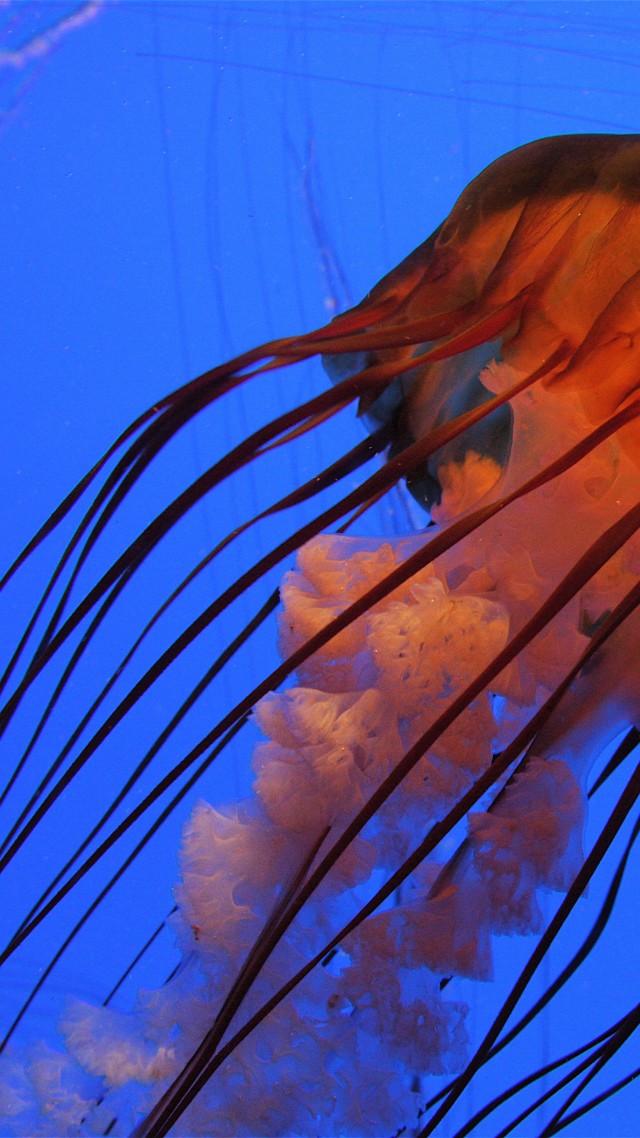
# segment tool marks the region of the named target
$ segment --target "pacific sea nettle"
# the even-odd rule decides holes
[[[126,780],[106,807],[88,801],[66,861],[45,866],[47,880],[13,930],[2,959],[18,954],[107,861],[89,909],[94,911],[185,794],[206,775],[250,713],[264,738],[252,752],[252,792],[234,804],[197,803],[184,829],[172,925],[183,959],[164,986],[140,992],[134,1010],[70,1000],[62,1014],[59,1045],[4,1050],[1,1111],[10,1134],[394,1135],[439,1133],[463,1088],[490,1062],[503,1065],[503,1092],[458,1129],[458,1134],[497,1132],[490,1112],[506,1102],[512,1117],[501,1133],[526,1122],[533,1105],[563,1088],[541,1132],[553,1134],[591,1106],[590,1085],[639,1023],[636,1008],[545,1070],[512,1086],[507,1073],[522,1030],[566,984],[598,938],[637,831],[633,831],[599,918],[560,976],[515,1025],[505,1026],[533,973],[637,802],[640,773],[619,780],[638,721],[639,473],[640,135],[545,138],[506,155],[474,179],[438,230],[355,307],[315,333],[270,342],[189,382],[138,419],[45,524],[3,580],[7,589],[68,525],[69,535],[5,674],[4,728],[27,707],[32,735],[4,794],[17,803],[2,850],[2,870],[24,857],[118,730],[235,601],[299,551],[280,588],[279,665],[188,747],[173,743],[197,702],[278,603],[269,594],[244,631],[222,639],[193,688],[127,763]],[[224,483],[233,489],[244,468],[300,444],[312,455],[313,432],[355,402],[370,431],[366,438],[218,540],[139,626],[66,741],[46,748],[47,764],[32,772],[59,705],[123,597],[148,570],[159,545],[202,498]],[[152,510],[112,560],[99,553],[129,500],[182,427],[241,384],[269,384],[271,372],[319,355],[334,384],[246,436],[172,500]],[[313,501],[320,493],[322,507],[249,564],[167,637],[152,663],[121,686],[143,646],[213,562],[241,543],[247,530]],[[469,1042],[458,978],[489,981],[498,935],[541,935],[475,1054]],[[427,511],[421,532],[389,538],[351,536],[364,512],[402,479]],[[621,780],[590,849],[583,850],[587,794]],[[75,909],[56,960],[85,925],[89,914]],[[160,778],[141,784],[167,747],[172,752]],[[621,736],[620,742],[594,778],[592,763]],[[38,990],[56,964],[43,960]],[[554,914],[545,932],[541,904]]]

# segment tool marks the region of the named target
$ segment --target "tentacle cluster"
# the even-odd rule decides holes
[[[174,926],[184,961],[167,986],[141,994],[133,1014],[72,1002],[61,1025],[67,1049],[5,1062],[4,1110],[13,1133],[164,1133],[389,1135],[434,1108],[422,1134],[434,1133],[456,1096],[492,1050],[529,972],[465,1069],[465,1005],[448,993],[451,977],[490,978],[494,934],[541,932],[540,889],[566,892],[559,914],[572,906],[635,801],[637,773],[583,864],[583,832],[589,767],[605,745],[640,720],[637,601],[640,593],[636,299],[640,233],[635,200],[640,151],[638,136],[576,136],[543,140],[504,157],[472,182],[441,227],[357,307],[318,332],[269,344],[201,377],[140,418],[43,528],[10,572],[15,574],[100,475],[104,480],[67,546],[6,675],[7,683],[43,619],[46,627],[3,707],[5,724],[74,634],[78,645],[7,790],[19,781],[27,758],[97,627],[155,547],[202,496],[277,445],[289,444],[357,399],[374,432],[368,441],[228,535],[192,570],[145,626],[116,674],[195,576],[250,526],[310,499],[387,447],[389,460],[233,580],[138,679],[66,766],[67,756],[111,691],[111,678],[10,830],[1,864],[9,865],[96,751],[202,632],[265,573],[300,550],[281,587],[280,648],[284,662],[235,705],[105,836],[115,810],[246,634],[225,648],[137,766],[122,791],[24,919],[4,951],[7,959],[155,802],[179,781],[171,809],[251,711],[265,738],[253,753],[253,796],[230,806],[198,805],[185,829]],[[237,385],[321,352],[337,385],[245,439],[163,509],[76,600],[93,548],[141,475],[184,423]],[[430,507],[434,524],[412,538],[373,540],[320,532],[358,515],[402,477]],[[423,1075],[463,1070],[442,1106],[428,1103]],[[638,1022],[631,1015],[606,1038],[619,1046]]]

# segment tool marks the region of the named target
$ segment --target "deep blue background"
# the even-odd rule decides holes
[[[436,227],[470,177],[504,151],[537,137],[565,132],[638,130],[640,12],[636,3],[138,3],[126,0],[103,5],[93,20],[61,37],[56,47],[17,68],[0,53],[0,381],[2,385],[0,530],[3,562],[8,562],[68,490],[134,416],[175,386],[226,357],[271,337],[308,330],[357,299]],[[70,989],[98,1000],[170,905],[176,846],[186,806],[105,915],[60,965],[30,1029],[44,1031],[56,1013],[57,993]],[[225,433],[235,440],[282,396],[295,400],[326,382],[317,368],[275,378],[271,386],[188,428],[169,469],[195,478]],[[627,911],[578,993],[594,1031],[624,1009],[637,973],[637,957],[621,950],[640,930]],[[307,475],[307,451],[280,457],[260,478],[199,508],[184,543],[204,550],[253,506],[254,497]],[[88,776],[44,842],[22,865],[3,914],[13,928],[21,891],[65,838],[82,801],[97,801],[116,761],[126,763],[144,738],[144,725]],[[0,9],[0,52],[17,49],[82,5],[25,2]],[[599,1116],[583,1120],[575,1135],[638,1135],[637,1093],[631,1088]],[[47,948],[56,948],[60,934],[52,922],[13,966],[6,989],[7,1005],[20,998]],[[575,1003],[540,1028],[539,1059],[576,1038]],[[17,633],[22,605],[41,580],[36,567],[10,595],[2,633],[7,644]],[[215,800],[233,797],[246,785],[241,756],[228,764],[227,782],[201,791]],[[172,955],[169,935],[123,1001],[142,983],[161,983]],[[173,577],[175,551],[152,566],[149,592]],[[358,440],[361,428],[350,421],[338,427],[326,453]],[[407,522],[396,506],[379,510],[372,529],[399,528]],[[151,483],[124,528],[152,507],[162,487]],[[160,722],[164,712],[162,688],[148,714]],[[515,956],[528,946],[504,944],[499,959]],[[482,1016],[486,995],[479,993],[472,1014]],[[64,739],[63,713],[51,737]],[[253,652],[258,668],[268,647]],[[202,708],[203,725],[217,708]],[[127,615],[118,634],[126,644]]]

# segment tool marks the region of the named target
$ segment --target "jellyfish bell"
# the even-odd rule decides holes
[[[498,159],[468,186],[441,227],[353,309],[310,334],[272,341],[196,378],[139,417],[52,516],[6,574],[5,584],[74,511],[81,515],[6,671],[2,728],[52,675],[42,715],[5,793],[8,801],[32,764],[32,751],[93,639],[130,581],[145,573],[154,549],[204,495],[356,403],[370,437],[220,539],[131,638],[131,646],[10,826],[0,857],[5,872],[57,811],[68,789],[164,674],[175,675],[188,648],[230,605],[298,551],[280,589],[279,646],[284,661],[232,707],[140,797],[136,783],[249,633],[275,606],[268,598],[248,629],[224,646],[145,754],[134,757],[125,783],[23,917],[2,953],[10,959],[136,825],[141,836],[131,861],[252,711],[264,738],[253,753],[253,794],[237,804],[198,804],[185,828],[174,926],[183,962],[163,988],[141,994],[132,1013],[71,1002],[60,1025],[65,1048],[21,1058],[6,1047],[3,1093],[10,1133],[71,1133],[390,1134],[405,1126],[434,1134],[466,1085],[525,1025],[503,1030],[531,975],[637,801],[639,775],[634,771],[586,855],[583,836],[590,767],[604,746],[638,723],[637,607],[640,564],[635,330],[639,252],[634,243],[639,136],[576,135],[539,140]],[[334,385],[253,432],[158,512],[108,566],[87,577],[95,548],[144,474],[185,423],[244,383],[267,383],[271,372],[319,355]],[[384,451],[388,460],[243,569],[190,621],[114,704],[111,689],[150,632],[203,569],[254,526],[333,488]],[[455,994],[456,978],[490,979],[495,937],[505,933],[542,937],[474,1055],[466,1051],[465,1005]],[[401,538],[358,538],[345,531],[400,478],[426,507],[424,530]],[[631,1011],[570,1068],[581,1090],[637,1026]],[[527,1086],[506,1089],[463,1126],[468,1134],[490,1114]],[[546,932],[539,897],[548,890],[560,897]],[[428,1075],[456,1076],[442,1096],[430,1099]],[[569,1097],[543,1132],[553,1134],[572,1117]],[[144,818],[170,792],[172,800],[144,832]],[[83,915],[57,954],[85,924]],[[540,1011],[560,982],[538,1000]]]

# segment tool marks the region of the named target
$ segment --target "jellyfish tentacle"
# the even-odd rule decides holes
[[[594,431],[591,439],[586,439],[578,444],[571,453],[564,457],[504,500],[493,504],[485,510],[461,523],[455,523],[440,539],[433,539],[427,550],[422,552],[415,562],[418,567],[430,556],[435,558],[452,546],[464,536],[519,497],[525,495],[573,463],[578,455],[586,452],[602,438],[606,437],[617,424],[625,421],[635,413],[635,407],[628,407],[615,419],[598,431]],[[455,421],[432,433],[429,445],[433,448],[440,445],[440,440],[448,438],[455,427]],[[79,768],[80,761],[85,762],[90,752],[85,751],[67,775],[64,784],[60,784],[56,797]],[[485,412],[480,408],[478,412],[472,412],[460,417],[461,421],[471,422],[477,420]],[[401,583],[407,573],[406,569],[398,572],[393,579]],[[504,401],[505,396],[497,396],[495,400],[496,404]],[[533,381],[535,376],[522,381],[522,386]],[[47,810],[54,800],[50,797],[46,803]],[[44,809],[33,823],[37,823],[43,815]],[[415,445],[424,449],[424,442]],[[389,578],[389,588],[395,587]],[[366,608],[370,601],[368,597],[364,604]],[[354,612],[359,612],[363,602]],[[398,456],[398,462],[402,460],[402,456]],[[24,833],[24,841],[29,833]],[[88,748],[94,749],[91,743]]]
[[[167,441],[184,423],[172,419],[168,428],[160,433],[154,423],[154,431],[161,436],[144,445],[142,454],[136,455],[132,447],[122,458],[89,508],[57,567],[29,626],[29,632],[66,563],[104,502],[105,507],[88,536],[47,629],[23,680],[27,685],[52,655],[52,641],[59,643],[60,619],[79,571],[99,537],[131,488]],[[171,523],[220,480],[257,457],[265,444],[287,428],[287,424],[332,407],[340,408],[342,391],[335,390],[316,397],[292,412],[280,416],[278,420],[253,434],[202,476],[165,510],[144,532],[120,558],[96,588],[95,596],[99,597],[118,575],[120,566],[125,567],[128,561],[136,562],[139,551],[143,551],[156,532],[164,535],[166,522]],[[85,601],[70,628],[75,627],[92,603],[93,591]],[[2,720],[3,724],[21,697],[14,691]]]
[[[497,1056],[543,1009],[579,968],[597,943],[607,925],[634,845],[640,833],[640,819],[638,819],[626,845],[594,925],[578,950],[554,981],[547,986],[544,992],[510,1030],[499,1037],[486,1056],[487,1063]],[[622,1021],[619,1024],[523,1078],[494,1097],[479,1110],[457,1131],[456,1138],[464,1138],[473,1133],[477,1126],[502,1105],[535,1082],[545,1078],[554,1071],[607,1041]],[[517,1116],[499,1133],[506,1135],[511,1132],[566,1084],[576,1078],[579,1073],[593,1062],[593,1056],[589,1056],[580,1064],[571,1070],[566,1078],[554,1084]],[[426,1105],[425,1110],[433,1109],[437,1100],[432,1098]]]
[[[156,789],[98,849],[55,895],[39,914],[10,943],[5,951],[10,954],[25,937],[78,881],[117,838],[178,775],[190,765],[265,691],[285,677],[318,647],[370,608],[376,599],[408,579],[419,569],[508,505],[574,463],[575,457],[612,430],[615,425],[636,412],[631,406],[619,413],[618,419],[594,431],[592,440],[582,440],[574,449],[525,485],[513,491],[510,496],[450,525],[444,533],[434,538],[377,586],[352,605],[300,649],[228,716],[175,768],[172,777],[163,779]],[[577,566],[558,588],[542,614],[537,614],[537,623],[529,623],[514,642],[513,656],[531,637],[533,628],[544,627],[551,613],[572,596],[604,560],[615,543],[622,543],[637,526],[636,511],[630,511],[627,517],[614,525],[583,559],[583,566],[579,574]],[[26,826],[20,841],[24,842],[79,768],[79,763],[87,759],[87,747]],[[500,671],[506,660],[506,655],[493,670],[493,675]],[[4,858],[12,856],[18,847],[15,842]],[[96,738],[100,741],[103,728]]]
[[[514,649],[510,644],[497,657],[438,719],[384,780],[361,813],[357,816],[310,876],[295,901],[296,908],[307,900],[321,879],[363,826],[360,816],[371,817],[403,777],[429,747],[432,740],[440,734],[446,725],[457,717],[462,702],[467,703],[494,676]],[[219,1065],[214,1054],[219,1038],[212,1030],[211,1037],[207,1037],[210,1059],[188,1088],[183,1091],[183,1072],[146,1121],[136,1132],[136,1138],[159,1138],[166,1133]],[[438,837],[432,833],[405,863],[402,868],[359,913],[357,919],[339,933],[335,940],[324,946],[314,963],[321,959],[366,917],[370,915],[437,843]],[[481,776],[450,814],[464,817],[469,807],[513,760],[521,750],[526,737],[535,737],[543,717],[540,711],[514,743],[485,776]],[[546,712],[562,703],[562,696],[585,663],[608,637],[630,609],[640,601],[640,585],[600,631],[549,702]],[[286,931],[293,917],[292,913],[286,913],[281,930],[273,929],[273,940]],[[593,563],[594,553],[591,549],[583,559],[582,571],[588,573]],[[563,582],[556,591],[554,604],[566,599],[567,582]],[[639,506],[630,518],[625,519],[626,528],[637,525]],[[528,629],[520,634],[524,639],[529,633]],[[444,831],[448,831],[449,817]],[[438,823],[432,828],[438,832]],[[433,1131],[424,1129],[425,1135]],[[640,775],[639,767],[635,779]]]
[[[448,832],[455,820],[464,817],[469,807],[507,769],[531,737],[535,738],[540,725],[561,700],[562,695],[587,659],[594,654],[598,646],[594,643],[587,647],[583,660],[576,664],[546,705],[542,708],[501,757],[474,785],[441,823],[435,823],[427,837],[385,884],[348,924],[338,932],[330,942],[262,1007],[216,1056],[215,1051],[219,1036],[213,1030],[207,1038],[209,1060],[203,1057],[204,1067],[190,1085],[184,1088],[183,1072],[147,1118],[135,1131],[135,1138],[162,1138],[235,1046],[246,1037],[309,972],[368,917],[372,915],[438,843],[441,837]],[[322,861],[304,886],[295,901],[296,908],[303,904],[314,888],[314,879],[324,870]],[[610,621],[611,628],[623,618],[630,604],[640,601],[640,587]],[[414,747],[414,751],[426,751],[432,733],[447,716],[446,712],[435,725]],[[272,930],[272,940],[283,934],[292,919],[292,913],[286,913],[283,919],[283,928]],[[601,643],[606,640],[609,630],[602,630],[599,635]],[[397,769],[388,776],[388,781],[395,781]],[[324,860],[334,860],[331,850]],[[579,890],[572,898],[573,905],[580,894]],[[640,775],[640,766],[635,773],[636,783]],[[424,1135],[434,1132],[425,1127]],[[593,870],[590,863],[586,879]],[[405,763],[410,759],[407,754],[401,762]],[[376,794],[382,794],[384,783]],[[627,811],[633,803],[627,800]],[[467,698],[467,691],[459,698]]]
[[[546,930],[470,1063],[456,1081],[446,1100],[420,1132],[419,1138],[427,1138],[434,1133],[466,1086],[506,1023],[535,970],[572,909],[583,893],[588,883],[640,794],[640,765],[634,771],[595,844]]]
[[[421,460],[472,424],[481,420],[495,407],[503,404],[515,391],[524,389],[539,380],[553,364],[553,359],[531,376],[526,376],[507,392],[497,395],[485,405],[467,413],[433,431],[424,439],[419,440],[366,481],[360,489],[351,493],[336,506],[329,509],[312,525],[298,531],[294,538],[285,542],[237,581],[195,621],[181,635],[137,684],[106,721],[24,828],[21,837],[13,842],[0,861],[3,867],[23,843],[68,783],[110,731],[141,695],[204,627],[254,579],[254,573],[260,573],[278,562],[288,552],[347,510],[356,507],[374,493],[393,484],[399,474],[412,468],[414,454]],[[118,565],[130,559],[123,554],[120,561],[107,572],[49,643],[48,649],[34,664],[37,673],[100,596],[106,585],[111,583]],[[10,716],[21,697],[23,689],[19,688],[5,707],[4,716]],[[135,570],[138,561],[134,557],[132,566],[127,566],[121,588],[129,573]],[[452,544],[458,537],[453,529],[448,540]],[[144,549],[146,538],[144,534],[139,543]]]
[[[49,771],[0,845],[0,853],[38,799],[92,717],[147,635],[173,602],[195,578],[233,540],[257,522],[300,503],[357,468],[386,445],[388,432],[384,428],[360,443],[349,453],[318,475],[234,530],[207,554],[165,601],[147,623],[128,652],[82,719],[61,752],[51,765]],[[88,643],[129,579],[130,573],[124,574],[97,611],[90,626],[72,656],[61,677],[23,754],[14,769],[0,795],[0,804],[4,801],[24,766],[53,709],[58,698],[64,690]]]
[[[35,906],[25,918],[27,922],[101,830],[177,725],[237,648],[235,644],[227,648],[220,659],[210,668],[154,744],[128,778],[109,807],[49,885]],[[132,655],[150,629],[171,602],[182,590],[188,581],[208,563],[220,548],[235,536],[236,530],[206,556],[149,621],[127,655],[87,712],[23,810],[5,836],[0,849],[2,854],[35,806],[49,783]],[[245,523],[246,528],[262,517],[300,502],[310,493],[316,493],[325,481],[329,482],[360,465],[359,455],[373,453],[385,443],[385,431],[381,430],[377,441],[372,436],[357,445],[354,450],[307,484],[297,489],[253,520]],[[251,621],[236,640],[237,647],[244,642],[255,623]],[[264,617],[273,610],[277,602],[277,595],[272,595],[264,607]],[[58,687],[66,683],[75,662],[75,653],[59,683]],[[28,756],[27,751],[21,761],[25,761]]]

